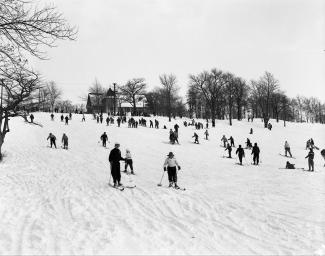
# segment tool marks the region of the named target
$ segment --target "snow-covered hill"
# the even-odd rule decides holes
[[[295,158],[291,160],[298,167],[307,167],[305,141],[312,137],[318,147],[325,148],[325,127],[320,125],[287,123],[287,127],[283,129],[283,123],[273,123],[272,131],[263,128],[263,123],[257,119],[252,123],[235,121],[231,128],[226,121],[217,121],[216,127],[209,129],[210,137],[208,141],[203,139],[204,130],[199,131],[200,145],[193,144],[194,128],[182,126],[183,118],[168,123],[166,118],[159,118],[161,127],[165,123],[168,130],[141,127],[133,129],[124,124],[120,127],[98,124],[88,114],[83,124],[80,115],[74,115],[68,126],[59,121],[59,113],[52,122],[49,114],[35,113],[35,121],[41,123],[43,127],[28,124],[17,118],[10,119],[10,131],[4,145],[5,159],[0,165],[0,254],[233,254],[325,254],[325,181],[324,162],[319,151],[315,152],[315,172],[278,169],[285,166],[286,158],[282,157],[284,141],[288,140]],[[115,141],[120,142],[123,156],[127,147],[132,152],[136,176],[122,175],[122,183],[127,184],[132,178],[137,187],[133,189],[126,189],[122,192],[108,186],[109,175],[108,155]],[[244,143],[248,137],[259,144],[261,151],[261,166],[252,166],[250,152],[246,150],[246,161],[244,166],[236,165],[237,159],[222,158],[226,154],[220,140],[223,134],[234,137],[236,145]],[[169,151],[173,151],[182,168],[179,174],[179,185],[185,187],[186,191],[167,188],[167,179],[165,175],[162,188],[157,186],[163,172],[163,163]],[[178,122],[180,146],[168,144],[169,131]],[[58,149],[49,148],[46,139],[50,131],[57,136]],[[64,131],[69,137],[69,151],[62,150],[60,141]],[[99,144],[99,137],[105,130],[109,138],[108,150]],[[253,135],[248,135],[251,127],[255,130]]]

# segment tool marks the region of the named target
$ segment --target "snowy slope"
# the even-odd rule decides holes
[[[263,128],[263,123],[257,119],[252,123],[235,121],[231,128],[226,121],[217,121],[216,127],[209,129],[210,137],[208,141],[203,139],[204,130],[199,131],[200,145],[193,144],[194,127],[183,127],[181,118],[168,123],[166,118],[159,118],[161,127],[166,123],[168,130],[141,127],[132,129],[123,124],[121,128],[99,124],[88,115],[82,124],[80,115],[75,115],[68,126],[60,122],[58,113],[54,121],[50,121],[49,114],[35,113],[35,121],[42,123],[43,127],[26,124],[22,119],[14,118],[10,121],[10,131],[4,144],[5,158],[0,167],[0,254],[233,254],[325,254],[325,182],[324,161],[317,150],[315,156],[315,173],[293,170],[277,169],[285,166],[286,158],[282,157],[284,140],[288,140],[293,154],[297,159],[292,159],[297,167],[307,167],[305,143],[311,136],[319,147],[325,148],[325,127],[320,125],[286,123],[288,128],[283,128],[283,123],[273,123],[272,131]],[[109,172],[108,155],[115,141],[120,142],[123,156],[128,147],[133,155],[136,176],[122,175],[122,183],[128,184],[131,177],[138,187],[121,191],[108,187]],[[245,143],[247,137],[260,145],[262,164],[258,167],[250,165],[240,166],[235,164],[239,160],[222,158],[226,153],[220,145],[222,134],[234,136],[236,145]],[[182,168],[179,174],[179,185],[187,188],[186,192],[167,188],[167,176],[163,181],[163,187],[157,186],[162,174],[162,166],[168,151],[173,151]],[[176,122],[180,124],[179,137],[180,145],[168,144],[169,130]],[[46,139],[50,131],[57,136],[58,149],[49,148]],[[64,131],[69,136],[69,151],[62,150],[60,141]],[[109,138],[108,150],[100,146],[99,137],[105,130]],[[247,163],[251,162],[250,152],[246,150]],[[251,127],[255,130],[253,135],[248,134]]]

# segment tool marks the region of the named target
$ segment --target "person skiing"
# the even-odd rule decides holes
[[[231,137],[227,140],[230,140],[231,146],[234,147],[235,147],[234,140],[232,136],[229,136]]]
[[[64,132],[62,138],[63,149],[68,149],[68,138],[66,134]]]
[[[312,148],[310,148],[310,150],[308,154],[305,158],[308,158],[308,171],[312,171],[313,173],[314,169],[314,153]]]
[[[179,144],[178,137],[178,133],[175,129],[174,134],[174,142],[178,142],[176,143]]]
[[[113,179],[114,187],[121,186],[121,180],[120,165],[120,161],[125,159],[121,157],[121,151],[119,150],[120,144],[116,142],[115,145],[115,146],[111,151],[109,155],[109,159],[111,170],[111,174]]]
[[[252,153],[251,153],[253,156],[253,163],[254,165],[258,165],[259,163],[259,158],[260,150],[258,146],[257,147],[257,143],[254,143],[254,145],[252,149]]]
[[[178,132],[179,126],[180,125],[176,124],[174,126],[175,131]]]
[[[225,135],[223,135],[223,137],[221,139],[222,143],[223,141],[224,148],[226,148],[226,144],[228,141]]]
[[[83,115],[82,120],[82,122],[85,122],[85,116],[86,115],[82,114]]]
[[[177,167],[179,171],[181,168],[176,159],[174,156],[173,152],[169,152],[163,166],[164,171],[167,171],[168,175],[169,183],[169,187],[172,187],[174,183],[174,188],[179,189],[179,187],[177,184],[177,171],[176,167]]]
[[[63,122],[64,121],[64,117],[62,113],[61,118],[61,122]]]
[[[107,126],[109,126],[110,118],[108,117],[107,116],[106,121]]]
[[[173,144],[175,143],[175,136],[173,131],[172,130],[171,128],[169,134],[170,143]]]
[[[245,153],[243,148],[241,146],[240,144],[236,151],[236,155],[237,153],[239,158],[240,164],[241,166],[242,164],[242,158],[245,157]]]
[[[247,137],[246,146],[248,149],[252,148],[252,145],[249,138],[248,139]]]
[[[286,140],[284,146],[285,151],[285,155],[287,158],[287,154],[288,152],[291,158],[292,156],[290,149],[290,146],[288,142]]]
[[[205,132],[205,134],[204,132],[206,139],[207,141],[208,139],[209,134],[207,128]]]
[[[254,129],[250,128],[250,134],[253,134],[253,130]]]
[[[199,144],[198,136],[199,135],[194,132],[194,135],[193,134],[192,139],[194,136],[195,139],[194,143]]]
[[[325,161],[325,149],[322,149],[321,152],[321,154]],[[325,163],[324,166],[325,168]]]
[[[69,117],[67,115],[65,118],[65,125],[69,125],[68,124]]]
[[[102,142],[102,146],[105,147],[106,147],[106,142],[108,139],[108,137],[105,131],[101,136],[100,138]]]
[[[232,158],[231,154],[232,150],[232,148],[229,143],[227,143],[227,147],[226,147],[225,151],[228,150],[228,158]]]
[[[30,116],[31,123],[33,123],[34,117],[32,113]]]
[[[154,121],[150,120],[150,128],[153,128],[153,122]]]
[[[51,133],[50,133],[47,139],[47,140],[50,139],[50,147],[52,148],[53,144],[54,145],[56,149],[57,147],[56,148],[56,144],[55,140],[56,142],[56,137]]]
[[[51,114],[50,117],[51,115],[51,120],[54,121],[54,114],[52,112]]]
[[[133,162],[131,154],[129,149],[126,149],[125,162],[125,166],[124,170],[125,174],[127,171],[127,167],[130,166],[131,172],[131,174],[134,174],[133,167]]]
[[[118,127],[120,127],[121,122],[121,118],[119,117],[118,116],[117,121]]]
[[[295,169],[295,164],[291,164],[288,160],[286,163],[286,167],[284,168],[289,169]]]

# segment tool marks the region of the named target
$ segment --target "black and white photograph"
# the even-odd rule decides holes
[[[0,255],[325,255],[325,0],[0,0]]]

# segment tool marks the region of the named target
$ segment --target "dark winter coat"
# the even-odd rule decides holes
[[[237,153],[239,157],[241,157],[245,155],[244,150],[243,148],[237,148],[236,153],[236,155]]]
[[[259,155],[260,151],[259,147],[257,146],[253,146],[252,150],[252,154],[257,155]]]
[[[119,163],[120,160],[124,160],[125,159],[121,157],[121,151],[117,148],[115,148],[111,150],[109,157],[109,162],[114,163],[112,164],[116,163]]]
[[[102,134],[100,138],[102,141],[107,141],[108,139],[108,138],[107,134]]]
[[[308,158],[308,160],[313,160],[314,158],[314,152],[312,151],[311,150],[305,158]]]

